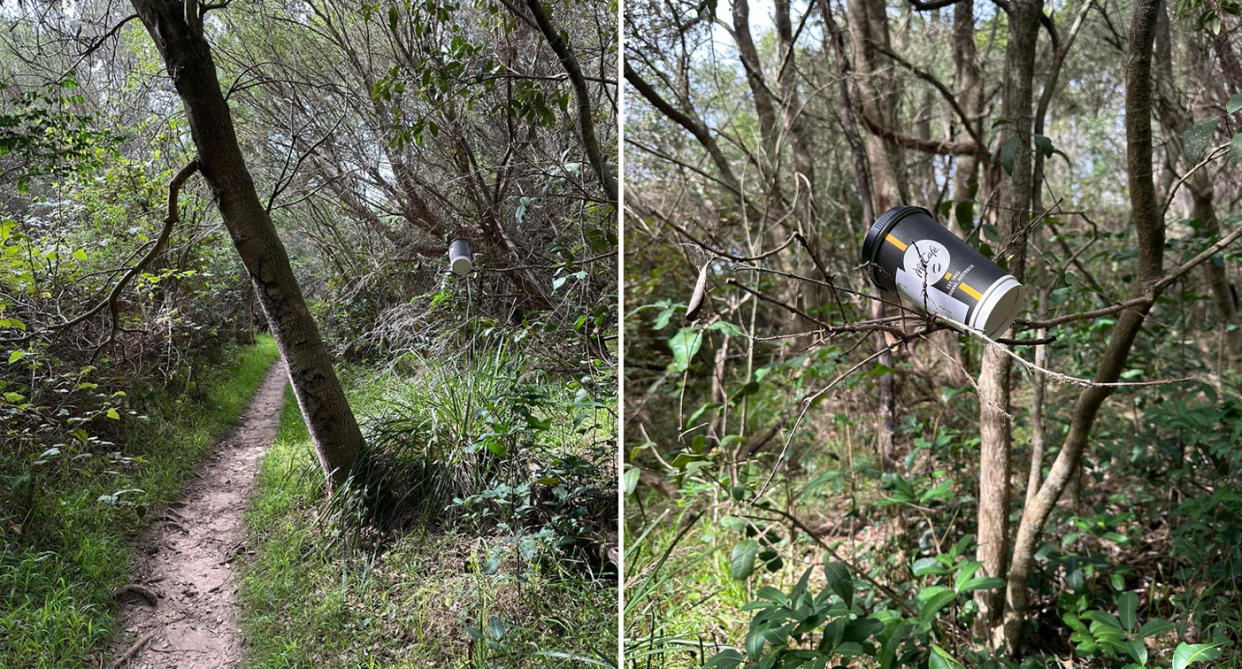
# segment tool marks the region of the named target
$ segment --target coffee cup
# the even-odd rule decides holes
[[[938,223],[927,209],[911,206],[898,206],[883,213],[869,229],[862,246],[862,260],[868,267],[872,282],[884,290],[894,290],[926,313],[933,313],[994,338],[1000,336],[1012,323],[1020,308],[1022,285],[1011,275]]]
[[[449,262],[451,271],[455,274],[464,276],[470,273],[473,265],[472,249],[466,239],[456,238],[450,242],[449,249]]]

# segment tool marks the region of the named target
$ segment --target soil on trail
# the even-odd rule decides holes
[[[182,499],[166,510],[140,544],[134,571],[134,583],[140,586],[124,592],[119,617],[125,633],[120,644],[113,648],[113,657],[118,661],[141,639],[141,648],[121,664],[126,667],[179,668],[233,667],[240,664],[243,654],[236,597],[238,586],[234,568],[244,540],[243,514],[254,486],[258,466],[278,429],[287,378],[283,363],[273,365],[234,432],[213,448],[185,490]],[[154,607],[146,598],[155,595]]]

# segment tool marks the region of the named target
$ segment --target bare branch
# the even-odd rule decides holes
[[[89,310],[78,316],[50,327],[50,331],[61,331],[86,321],[99,313],[106,308],[110,310],[112,321],[112,329],[106,343],[110,343],[115,335],[118,317],[118,300],[128,283],[138,276],[155,257],[162,251],[179,219],[178,202],[180,189],[188,178],[200,168],[196,157],[180,170],[169,183],[168,212],[160,233],[151,249],[132,267],[126,272],[112,289],[107,297]]]
[[[955,95],[938,79],[926,71],[911,63],[897,54],[879,44],[874,44],[873,48],[878,52],[888,57],[912,72],[919,78],[927,82],[939,91],[962,122],[967,132],[978,147],[984,147],[984,142],[975,129],[975,122],[979,119],[971,119],[958,103]]]

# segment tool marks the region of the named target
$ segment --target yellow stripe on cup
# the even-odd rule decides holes
[[[981,299],[981,294],[976,290],[970,286],[964,283],[961,283],[960,286],[963,291],[972,297],[977,301]]]
[[[906,251],[907,245],[900,240],[890,234],[885,237],[886,241],[895,246],[902,251]]]

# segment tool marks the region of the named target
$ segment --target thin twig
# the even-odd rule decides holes
[[[160,630],[160,627],[146,633],[136,641],[112,664],[112,669],[118,669],[128,663],[147,643],[153,639]]]
[[[814,393],[805,396],[799,401],[802,407],[777,458],[766,481],[755,495],[756,500],[764,493],[773,480],[777,470],[788,452],[791,442],[807,412],[814,401],[864,366],[886,354],[894,352],[904,341],[897,341],[875,351],[837,377],[827,385]],[[912,336],[920,336],[932,330],[925,329],[917,332]]]
[[[886,331],[903,340],[907,339],[908,335],[901,328],[885,324],[888,319],[839,324],[839,325],[829,323],[811,315],[799,308],[763,294],[758,291],[739,282],[731,277],[726,280],[726,284],[735,286],[763,301],[790,311],[818,325],[829,333],[848,332],[861,332],[879,330]]]
[[[1161,216],[1163,218],[1179,188],[1190,176],[1216,158],[1224,155],[1225,151],[1229,148],[1230,143],[1223,143],[1211,149],[1203,159],[1189,170],[1176,181],[1170,190],[1161,210]]]
[[[1026,329],[1046,328],[1071,322],[1099,317],[1119,312],[1134,307],[1142,307],[1152,304],[1163,291],[1169,285],[1198,265],[1222,250],[1242,236],[1242,226],[1178,267],[1154,283],[1146,295],[1126,300],[1109,307],[1057,317],[1049,319],[1029,321],[1019,320],[1015,323]]]

